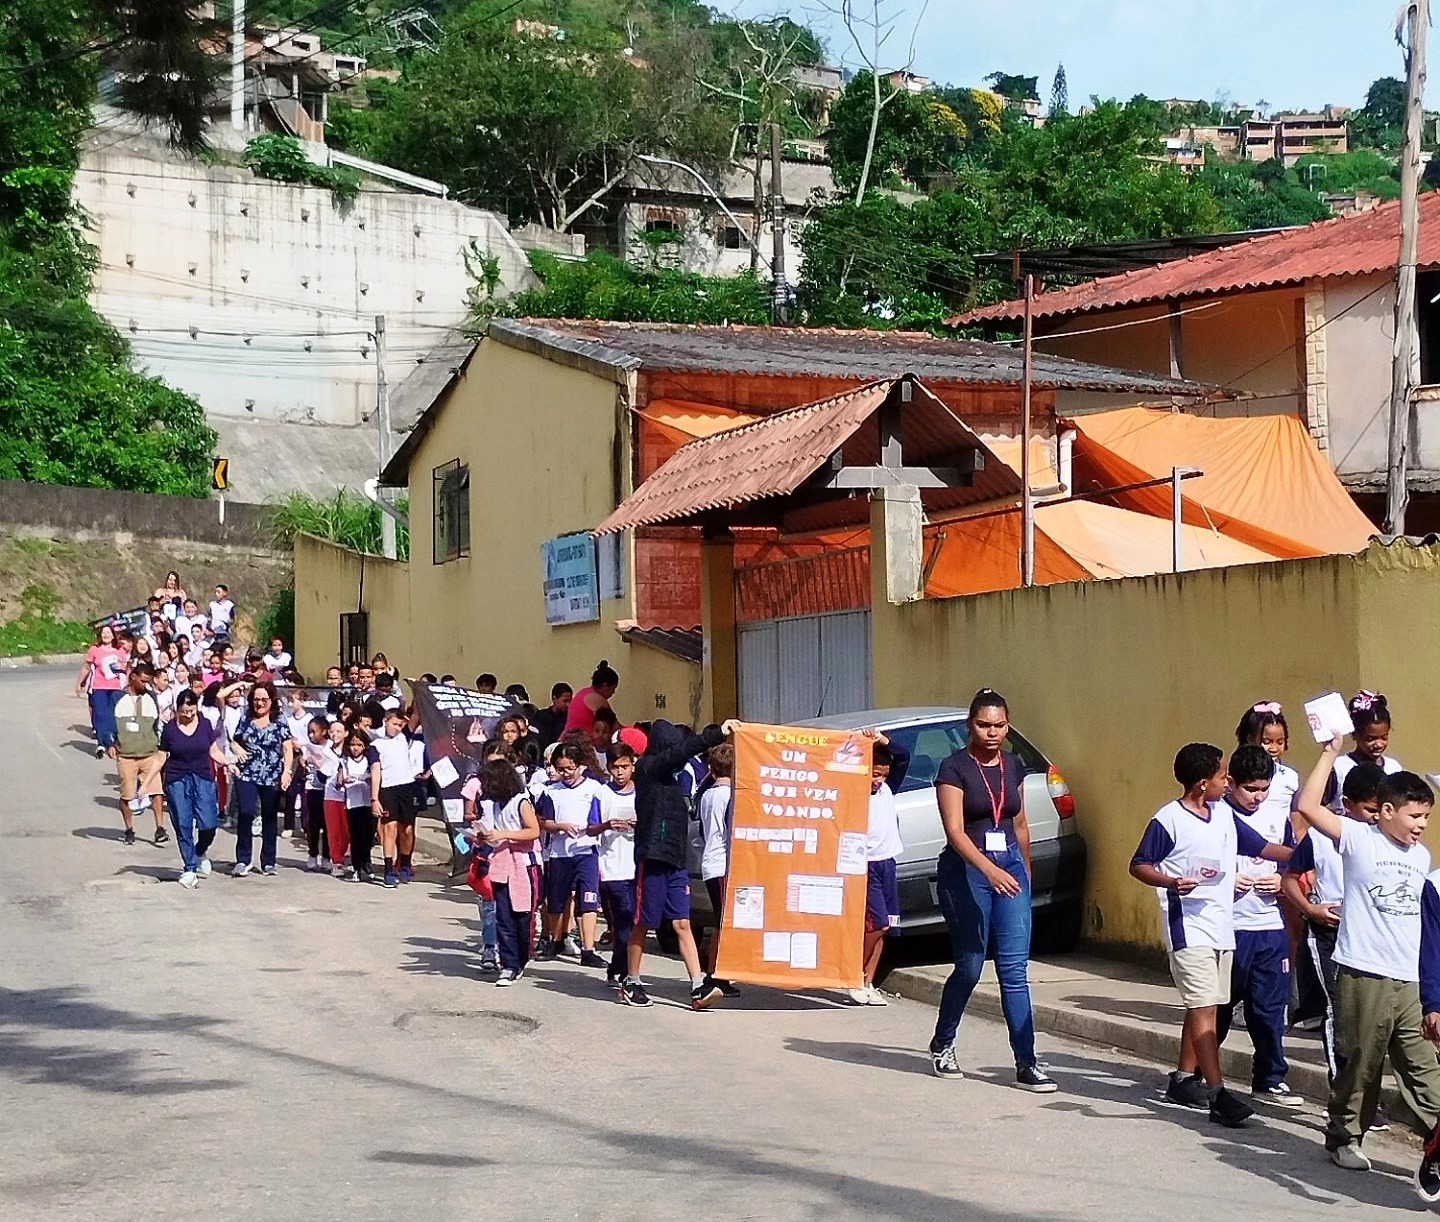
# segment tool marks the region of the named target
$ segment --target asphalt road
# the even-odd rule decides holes
[[[933,1079],[924,1052],[933,1014],[914,1002],[854,1010],[832,998],[754,989],[724,1009],[691,1014],[675,967],[661,960],[651,976],[662,1004],[643,1012],[616,1005],[595,976],[567,963],[537,966],[528,982],[500,992],[474,974],[477,923],[468,891],[426,876],[394,892],[305,874],[287,845],[276,879],[212,877],[191,893],[174,884],[179,855],[169,846],[121,845],[109,766],[94,760],[67,669],[29,668],[0,675],[0,841],[7,849],[0,895],[0,1219],[124,1221],[198,1217],[276,1222],[413,1218],[578,1219],[967,1219],[971,1220],[1212,1218],[1235,1212],[1267,1219],[1412,1217],[1421,1207],[1405,1181],[1415,1155],[1403,1144],[1375,1136],[1368,1144],[1383,1170],[1368,1175],[1340,1172],[1323,1159],[1315,1113],[1227,1132],[1157,1101],[1162,1071],[1102,1048],[1058,1040],[1041,1041],[1062,1093],[1042,1098],[1013,1089],[1003,1028],[969,1019],[960,1032],[964,1082]],[[231,840],[223,834],[214,858],[228,866]]]

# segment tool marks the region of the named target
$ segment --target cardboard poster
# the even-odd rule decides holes
[[[748,724],[737,729],[729,880],[718,951],[716,976],[778,987],[812,989],[859,987],[863,977],[863,932],[867,882],[863,849],[869,818],[871,743],[858,732]]]
[[[499,719],[514,707],[509,698],[496,694],[483,694],[456,685],[430,684],[420,680],[409,680],[431,761],[431,772],[441,792],[446,823],[454,825],[463,822],[463,803],[459,802],[464,781],[479,771],[483,745],[493,734]]]

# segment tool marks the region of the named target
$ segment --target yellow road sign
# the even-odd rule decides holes
[[[219,491],[226,491],[229,485],[228,476],[229,458],[214,458],[212,469],[212,490]]]

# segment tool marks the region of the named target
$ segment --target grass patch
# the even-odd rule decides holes
[[[60,620],[49,614],[26,611],[14,620],[0,626],[0,657],[39,656],[49,654],[70,654],[84,652],[94,640],[94,630],[84,621]]]

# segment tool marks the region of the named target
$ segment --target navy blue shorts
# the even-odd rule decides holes
[[[547,910],[553,915],[561,914],[571,896],[575,898],[575,914],[579,915],[599,911],[599,856],[592,852],[582,856],[553,858],[545,863],[545,894]]]
[[[895,858],[868,862],[867,873],[866,927],[867,932],[881,931],[898,932],[900,913],[897,872]]]
[[[647,929],[657,929],[667,917],[672,920],[689,920],[691,915],[690,877],[687,869],[649,861],[640,862],[637,872],[637,923]]]

